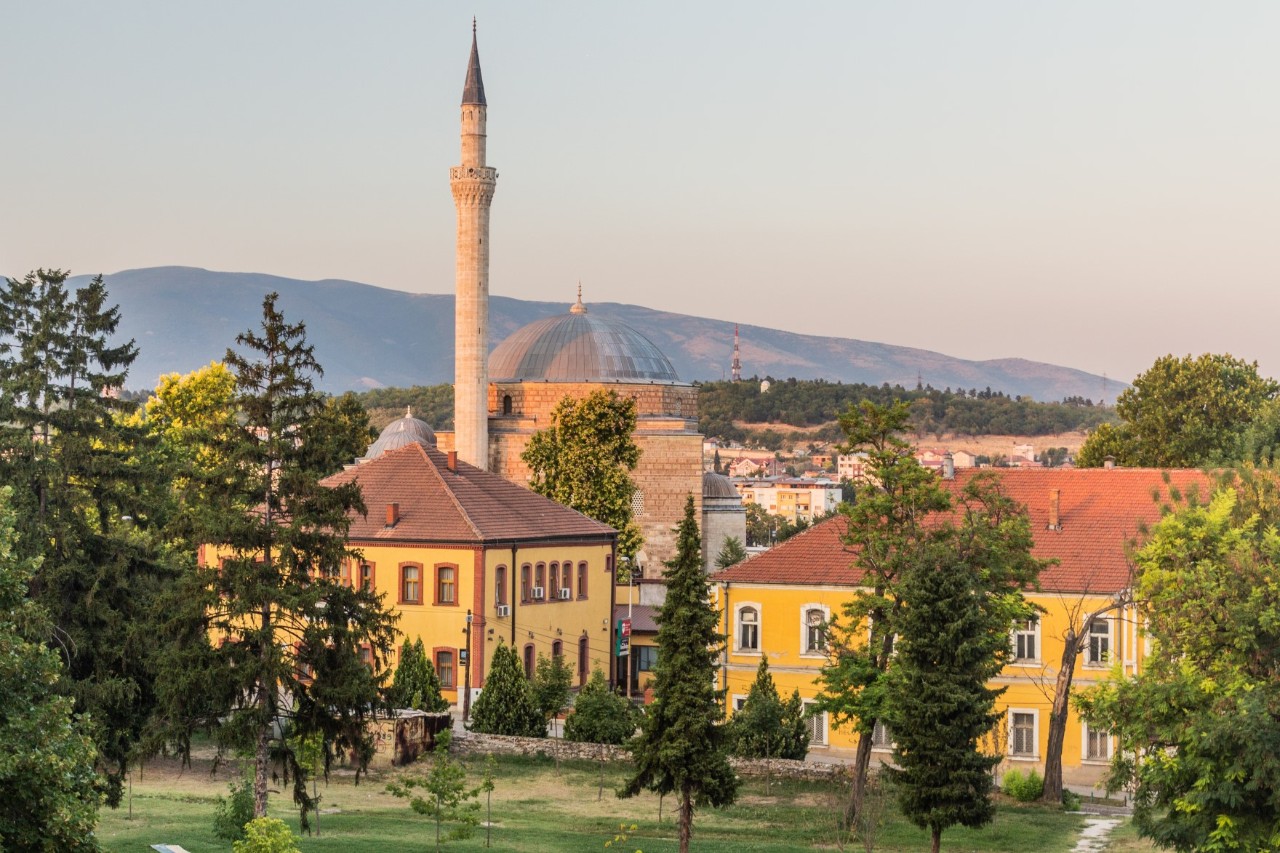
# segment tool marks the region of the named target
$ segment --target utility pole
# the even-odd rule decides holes
[[[471,682],[470,678],[471,660],[470,654],[471,648],[471,635],[473,616],[471,609],[468,609],[466,614],[465,643],[463,715],[463,722],[466,723],[469,719],[469,713],[471,701]]]

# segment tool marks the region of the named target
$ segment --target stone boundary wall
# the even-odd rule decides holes
[[[531,738],[466,732],[457,734],[451,743],[451,752],[461,755],[482,755],[488,753],[529,756],[541,755],[562,760],[577,760],[596,761],[602,758],[609,761],[630,761],[630,752],[623,747],[570,741],[558,738]],[[740,776],[763,776],[771,774],[775,778],[815,781],[846,781],[850,779],[851,765],[836,763],[801,761],[782,759],[748,759],[730,758],[730,764]]]

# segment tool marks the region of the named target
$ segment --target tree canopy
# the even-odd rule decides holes
[[[533,688],[525,675],[517,651],[512,647],[500,641],[494,652],[480,695],[472,706],[470,728],[474,731],[492,734],[533,737],[545,737],[547,732],[546,721],[536,704]]]
[[[598,390],[579,400],[566,396],[553,410],[550,425],[532,436],[522,458],[530,467],[532,474],[530,486],[534,491],[614,528],[619,532],[618,553],[620,558],[630,561],[641,548],[642,536],[632,516],[631,500],[637,488],[630,475],[638,463],[640,454],[633,437],[637,424],[636,402],[611,390]]]
[[[1238,455],[1242,435],[1267,401],[1275,400],[1280,384],[1259,375],[1256,362],[1249,363],[1226,354],[1207,353],[1197,357],[1163,355],[1117,398],[1116,410],[1122,423],[1110,429],[1097,429],[1082,448],[1076,464],[1086,467],[1101,465],[1107,455],[1114,456],[1120,465],[1141,467],[1193,467],[1230,461]]]
[[[389,694],[389,703],[396,708],[414,709],[432,713],[449,711],[449,702],[441,695],[441,683],[427,657],[422,641],[419,637],[405,643],[394,674]]]
[[[597,667],[577,696],[572,710],[565,720],[564,735],[567,740],[583,742],[619,745],[632,737],[635,733],[639,718],[639,713],[631,702],[618,694],[610,688],[602,671]]]
[[[675,794],[679,802],[679,846],[682,853],[689,849],[695,806],[726,806],[735,800],[738,783],[726,757],[719,696],[713,684],[723,636],[718,633],[719,616],[708,598],[708,585],[702,568],[701,547],[692,494],[689,495],[678,531],[676,556],[666,564],[667,595],[657,617],[659,655],[653,687],[655,697],[642,722],[640,733],[631,744],[636,771],[619,792],[619,796],[634,796],[644,788],[660,794]]]
[[[727,726],[727,739],[729,751],[735,756],[747,758],[774,758],[803,760],[808,751],[809,737],[802,700],[797,689],[787,700],[781,700],[768,668],[768,659],[766,654],[761,659],[756,676],[742,708],[734,713]]]
[[[1276,474],[1268,473],[1217,493],[1206,503],[1188,502],[1157,523],[1136,555],[1136,600],[1153,647],[1141,672],[1135,675],[1116,675],[1075,699],[1089,725],[1110,731],[1117,741],[1108,787],[1133,786],[1134,821],[1140,833],[1162,847],[1183,851],[1274,850],[1280,840],[1280,770],[1275,759],[1280,753],[1280,685],[1274,675],[1280,667],[1280,538],[1276,528]]]

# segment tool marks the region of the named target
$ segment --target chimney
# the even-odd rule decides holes
[[[955,467],[953,455],[949,451],[942,457],[942,476],[944,480],[954,480],[955,476]]]
[[[1104,458],[1104,469],[1111,469],[1115,468],[1116,458],[1113,456],[1109,455]]]
[[[386,510],[386,527],[393,527],[398,523],[399,517],[399,506],[397,502],[387,503]]]
[[[1047,526],[1049,530],[1061,530],[1060,515],[1060,489],[1051,489],[1049,495],[1049,517]]]
[[[456,473],[457,471],[457,450],[450,450],[447,454],[447,467],[449,471]]]

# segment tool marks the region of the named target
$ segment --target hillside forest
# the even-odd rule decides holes
[[[705,436],[778,450],[788,443],[840,441],[843,436],[837,420],[841,413],[865,400],[885,406],[899,399],[909,404],[912,428],[918,438],[948,434],[964,436],[999,435],[1043,436],[1092,429],[1102,423],[1115,423],[1116,417],[1111,408],[1077,396],[1057,402],[1039,402],[1026,397],[1012,397],[994,389],[936,389],[926,384],[909,391],[901,386],[835,383],[822,380],[791,379],[707,382],[699,386],[699,430]],[[373,389],[356,395],[378,429],[412,409],[415,416],[442,430],[452,429],[453,387],[444,385]]]

